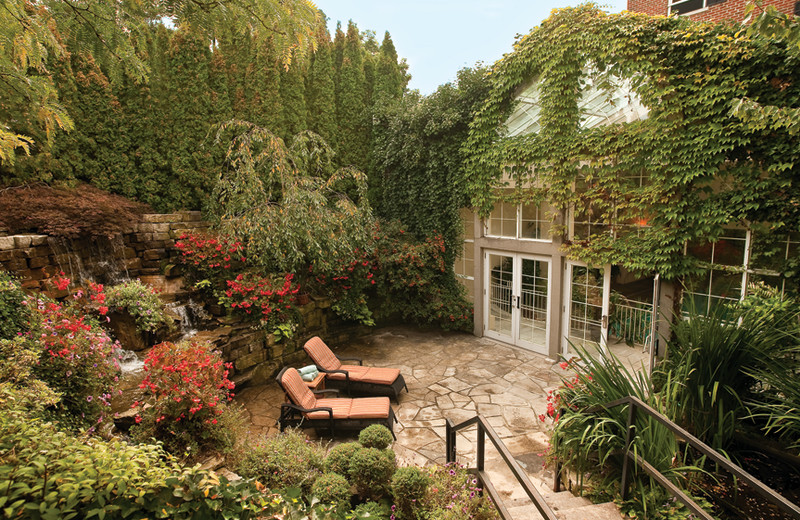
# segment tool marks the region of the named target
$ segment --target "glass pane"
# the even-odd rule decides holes
[[[522,259],[520,316],[519,337],[523,340],[543,347],[546,343],[548,300],[548,263],[543,261],[527,259]]]
[[[720,238],[714,245],[713,263],[717,265],[743,266],[744,262],[744,257],[746,242],[744,239],[727,238]]]
[[[696,258],[702,261],[712,263],[713,244],[705,241],[701,242],[693,241],[688,244],[687,249],[687,254]]]
[[[779,272],[782,268],[787,252],[787,234],[752,233],[751,244],[750,269],[769,270]]]
[[[475,234],[474,215],[472,211],[466,208],[462,208],[460,211],[460,214],[464,231],[464,240],[474,240]]]
[[[742,273],[728,273],[714,269],[711,274],[711,288],[710,295],[733,300],[739,300],[741,296],[741,291]]]
[[[489,219],[488,234],[494,236],[500,236],[514,238],[516,237],[516,206],[505,202],[500,202],[494,207]]]
[[[512,333],[512,325],[511,302],[513,285],[513,258],[501,255],[489,254],[490,274],[488,300],[488,329],[501,335],[511,337]]]
[[[705,0],[680,0],[672,4],[670,12],[672,13],[681,14],[689,13],[701,9],[705,7]]]
[[[602,326],[601,322],[602,312],[603,282],[603,272],[599,269],[580,266],[572,266],[570,314],[568,338],[573,344],[595,343],[600,341]]]

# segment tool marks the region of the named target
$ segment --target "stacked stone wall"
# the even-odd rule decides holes
[[[39,234],[0,236],[0,268],[12,272],[27,291],[45,293],[54,298],[64,298],[68,292],[57,290],[49,280],[62,272],[73,280],[90,279],[103,283],[113,284],[131,278],[137,278],[158,289],[165,301],[184,300],[190,295],[184,288],[178,250],[174,246],[177,239],[185,232],[203,232],[209,228],[209,223],[202,220],[200,212],[182,212],[170,214],[144,214],[140,222],[133,224],[133,231],[116,237],[67,240]],[[206,305],[209,314],[195,340],[211,342],[234,367],[233,380],[240,386],[247,383],[256,384],[267,382],[285,365],[298,366],[311,363],[302,349],[303,342],[317,334],[333,345],[341,344],[367,332],[368,328],[341,321],[330,309],[330,300],[313,298],[309,304],[299,307],[300,323],[292,339],[280,339],[237,317],[227,315],[221,305]]]

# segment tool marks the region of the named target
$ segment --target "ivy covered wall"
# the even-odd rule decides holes
[[[597,233],[571,240],[566,228],[558,225],[553,231],[565,238],[565,248],[571,257],[596,265],[614,263],[641,272],[657,272],[669,279],[701,271],[704,261],[684,254],[685,244],[717,240],[727,225],[738,224],[757,229],[752,236],[765,239],[757,254],[777,258],[787,243],[780,238],[800,230],[798,171],[800,148],[794,128],[738,115],[741,99],[780,108],[800,106],[800,71],[797,52],[778,41],[752,34],[737,25],[714,24],[629,13],[607,15],[592,3],[560,10],[515,44],[514,52],[497,62],[490,73],[491,92],[475,116],[464,149],[471,204],[485,217],[499,199],[521,202],[548,201],[559,212],[574,207],[591,213],[594,220],[604,224]],[[647,117],[629,123],[584,127],[580,99],[590,85],[611,92],[625,80],[649,110]],[[506,138],[503,123],[513,110],[516,96],[536,81],[539,86],[539,131]],[[778,269],[797,286],[796,259],[783,256]],[[516,182],[516,189],[500,191],[504,174]]]

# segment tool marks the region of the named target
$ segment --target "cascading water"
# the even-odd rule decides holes
[[[174,302],[166,305],[166,308],[175,314],[180,320],[179,328],[181,335],[180,340],[188,339],[196,335],[198,331],[198,326],[201,321],[209,319],[210,317],[203,307],[195,302],[191,299],[186,303],[178,302]]]

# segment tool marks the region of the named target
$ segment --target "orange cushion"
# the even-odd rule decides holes
[[[347,398],[331,398],[327,399],[318,399],[314,407],[330,407],[333,411],[333,415],[335,419],[346,419],[350,418],[350,413],[352,402],[354,400]],[[329,415],[327,411],[316,411],[305,414],[310,419],[328,419]]]
[[[339,360],[321,338],[315,336],[306,342],[303,348],[311,358],[316,365],[327,370],[335,370],[340,368],[341,364]]]
[[[340,370],[347,370],[351,381],[355,381],[367,383],[386,385],[390,385],[396,381],[400,374],[400,370],[392,368],[372,367],[366,367],[354,365],[341,365]],[[326,376],[330,379],[341,380],[345,380],[345,375],[340,373],[333,373]]]
[[[284,372],[281,381],[283,387],[290,400],[295,404],[304,408],[314,408],[317,400],[315,396],[303,381],[298,371],[294,368],[290,368]]]
[[[334,419],[378,419],[389,418],[390,404],[389,397],[375,397],[373,398],[354,398],[356,399],[342,398],[318,399],[315,407],[328,407],[332,409]],[[329,415],[327,411],[315,411],[307,414],[308,419],[328,419]]]

